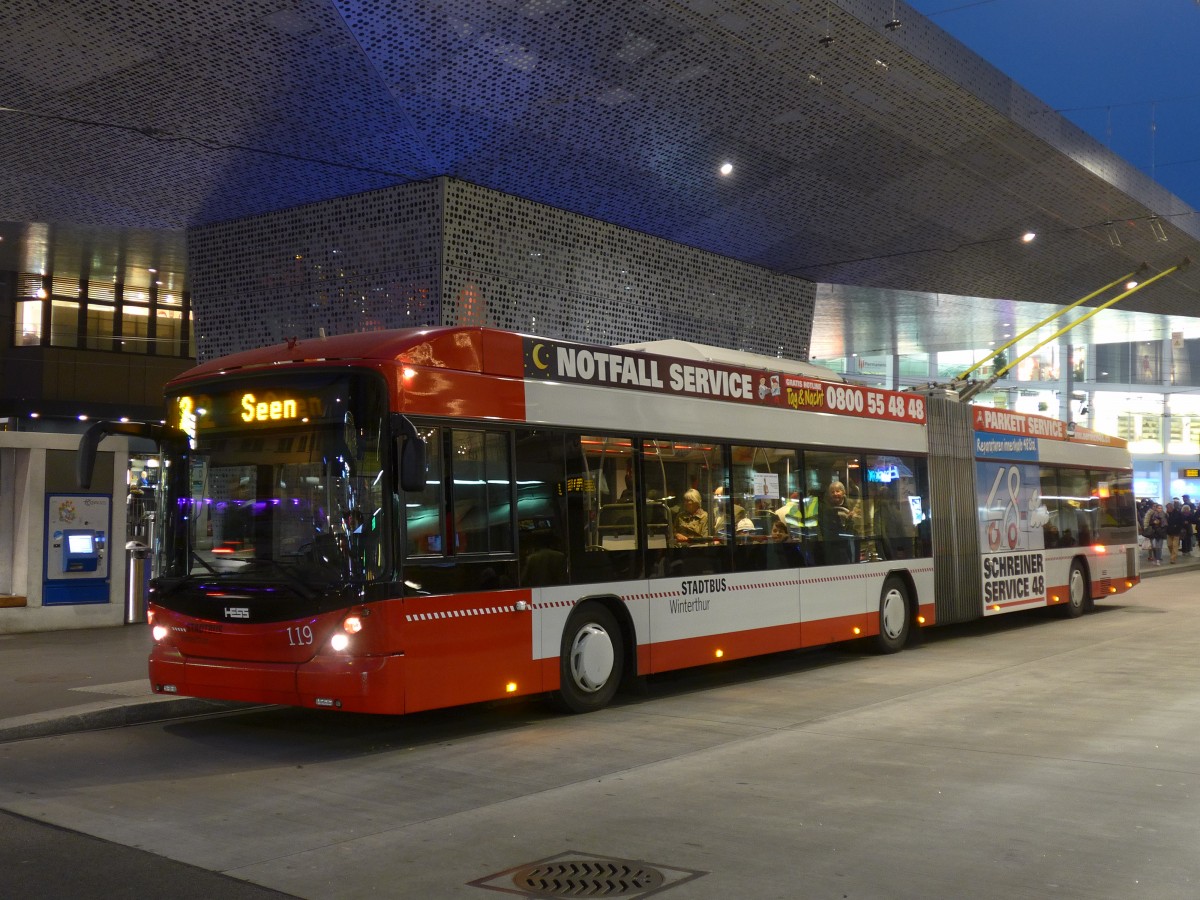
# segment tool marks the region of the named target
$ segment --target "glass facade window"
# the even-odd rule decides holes
[[[42,339],[42,310],[43,304],[40,299],[17,301],[16,306],[14,344],[18,346],[36,346],[40,344]]]
[[[150,312],[149,308],[145,306],[126,304],[123,308],[120,348],[123,352],[130,353],[145,354],[149,352],[149,334]]]
[[[13,347],[49,345],[55,347],[173,356],[188,356],[191,317],[185,296],[173,291],[156,299],[148,286],[128,287],[115,283],[91,281],[83,285],[74,279],[55,277],[51,279],[50,319],[48,335],[43,324],[46,290],[45,276],[23,273],[18,276],[18,298],[14,305]]]
[[[67,300],[56,297],[52,300],[51,309],[51,324],[50,345],[61,347],[77,347],[79,343],[79,322],[80,304],[74,300]]]
[[[86,347],[90,350],[111,350],[114,333],[114,321],[115,311],[113,306],[89,302],[87,310],[87,330]]]

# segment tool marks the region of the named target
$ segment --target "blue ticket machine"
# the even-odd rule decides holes
[[[110,601],[110,577],[107,547],[111,518],[111,497],[107,495],[81,494],[53,494],[46,497],[46,524],[44,561],[43,605],[87,604],[106,603]]]

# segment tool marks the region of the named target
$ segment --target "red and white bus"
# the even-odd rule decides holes
[[[870,638],[885,652],[900,650],[915,628],[1048,605],[1077,616],[1096,599],[1126,591],[1139,580],[1130,458],[1121,442],[1047,418],[961,404],[949,391],[895,392],[844,383],[817,367],[673,342],[624,348],[592,346],[468,326],[352,334],[243,352],[202,364],[168,385],[150,613],[155,643],[148,668],[155,692],[220,699],[392,714],[547,692],[572,712],[602,708],[622,682],[641,675],[841,641]],[[102,424],[81,445],[88,456],[105,430]]]

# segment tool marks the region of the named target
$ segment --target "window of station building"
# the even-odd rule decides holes
[[[79,325],[80,305],[77,300],[62,299],[56,296],[51,300],[51,317],[50,346],[61,347],[77,347],[79,343]]]
[[[1162,384],[1162,344],[1158,341],[1124,343],[1098,344],[1093,347],[1096,363],[1095,381],[1099,383],[1144,384]]]
[[[845,373],[856,382],[884,388],[891,388],[892,372],[891,355],[853,355],[849,360],[849,366]]]
[[[15,311],[14,346],[39,346],[42,341],[42,317],[43,301],[39,299],[23,299],[17,301]]]
[[[122,309],[122,322],[119,338],[119,346],[122,352],[128,353],[145,354],[150,352],[150,334],[151,312],[147,298],[143,299],[146,295],[140,292],[135,292],[132,297],[126,296]]]
[[[1057,382],[1060,377],[1060,365],[1058,349],[1057,345],[1050,345],[1032,354],[1018,364],[1015,368],[1016,380],[1020,382]]]
[[[963,351],[944,351],[938,352],[936,357],[937,379],[941,381],[952,380],[990,354],[991,349],[975,349]],[[974,373],[973,377],[984,378],[992,375],[999,359],[989,362]]]
[[[1143,467],[1135,465],[1133,476],[1133,489],[1136,499],[1151,499],[1158,500],[1163,497],[1161,465],[1155,465]]]
[[[47,279],[41,275],[26,273],[18,275],[18,299],[15,304],[13,346],[46,346],[172,356],[187,356],[191,318],[184,295],[177,293],[165,293],[155,303],[149,286],[136,287],[122,292],[123,285],[102,281],[92,281],[82,284],[72,279],[55,277],[49,280],[51,290],[46,292]],[[44,327],[44,314],[48,305],[50,318],[48,333]]]
[[[901,383],[905,385],[922,384],[930,380],[929,366],[930,358],[928,353],[914,353],[899,356],[898,361],[899,378]]]
[[[86,339],[86,348],[90,350],[111,350],[113,345],[115,313],[115,306],[110,303],[101,303],[89,299],[87,306]]]
[[[1166,452],[1171,455],[1195,457],[1200,447],[1200,398],[1190,394],[1172,394],[1167,397],[1167,408],[1169,413]]]

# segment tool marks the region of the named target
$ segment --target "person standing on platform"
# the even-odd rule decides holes
[[[1162,547],[1166,535],[1167,521],[1167,516],[1161,504],[1154,504],[1145,515],[1143,522],[1143,532],[1149,543],[1148,559],[1155,565],[1161,565]]]
[[[1166,511],[1167,524],[1166,532],[1170,564],[1177,563],[1179,550],[1185,524],[1185,520],[1182,511],[1182,507],[1178,499],[1173,499]]]

